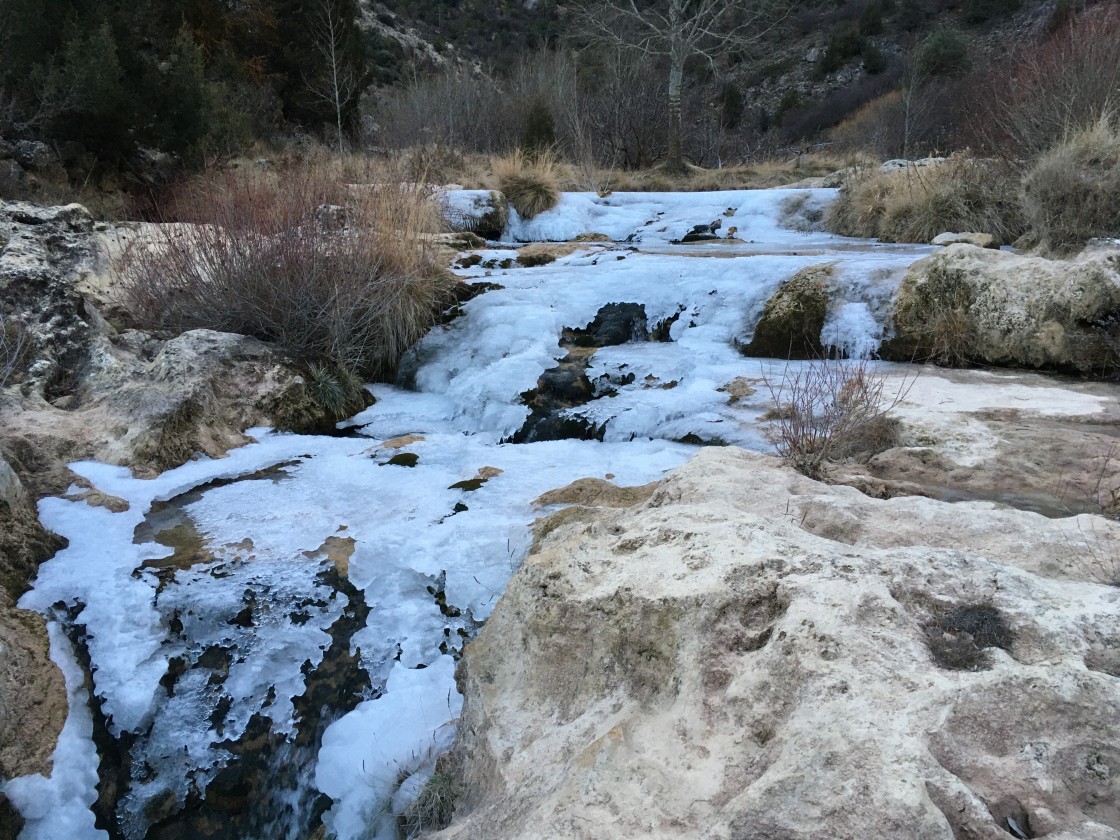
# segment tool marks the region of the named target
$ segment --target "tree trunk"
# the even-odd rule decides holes
[[[683,173],[687,171],[683,157],[682,144],[681,95],[684,58],[674,53],[670,60],[670,68],[668,94],[669,128],[669,151],[668,158],[665,168],[670,171]]]

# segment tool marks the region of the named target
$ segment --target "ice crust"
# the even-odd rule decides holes
[[[368,698],[329,727],[320,752],[314,783],[336,801],[325,821],[340,839],[393,836],[391,812],[403,808],[430,774],[434,755],[448,745],[460,701],[454,689],[453,661],[439,649],[486,618],[529,545],[529,523],[542,512],[530,504],[542,492],[590,475],[632,485],[656,480],[695,450],[675,440],[696,438],[769,448],[755,420],[771,403],[765,388],[732,404],[722,387],[736,377],[780,377],[786,362],[743,358],[733,345],[748,338],[766,300],[783,281],[805,266],[834,261],[839,290],[822,337],[850,349],[873,349],[881,338],[890,300],[907,266],[930,249],[886,247],[780,227],[783,204],[796,194],[822,205],[835,194],[826,190],[613,195],[565,194],[558,207],[526,223],[513,215],[506,235],[510,240],[565,239],[590,230],[637,244],[583,249],[544,267],[491,272],[479,267],[463,270],[464,279],[502,284],[464,305],[463,316],[430,332],[404,360],[410,387],[374,385],[377,403],[347,423],[360,437],[309,437],[252,430],[257,442],[218,460],[199,459],[145,481],[120,468],[85,462],[72,467],[98,489],[129,502],[123,513],[56,498],[40,502],[43,523],[70,543],[46,564],[20,605],[46,613],[58,601],[81,608],[76,620],[88,632],[94,687],[114,731],[142,734],[141,756],[157,773],[132,791],[135,804],[168,789],[181,801],[192,783],[200,788],[229,757],[218,743],[239,736],[254,713],[266,713],[281,734],[297,725],[292,699],[304,692],[303,662],[320,663],[345,600],[322,577],[329,561],[311,557],[331,536],[355,540],[347,575],[371,609],[366,625],[350,641],[372,679]],[[588,374],[604,397],[572,411],[605,426],[605,440],[502,444],[528,417],[520,396],[566,353],[559,345],[562,328],[589,325],[602,305],[614,302],[642,303],[650,327],[673,318],[669,342],[639,342],[597,351]],[[166,546],[132,539],[154,504],[206,486],[183,510],[218,559],[177,570],[169,583],[143,564],[171,555]],[[215,645],[232,652],[228,676],[216,685],[199,669],[180,676],[173,698],[160,684],[173,656],[192,664]],[[744,241],[679,250],[668,241],[718,218]],[[84,773],[56,819],[87,812],[96,777]],[[42,836],[87,836],[46,814]],[[476,477],[484,466],[502,471],[472,491],[451,485]],[[75,745],[89,734],[77,736],[58,760],[84,768]],[[406,433],[423,436],[401,449],[383,442]],[[252,628],[229,620],[253,602]],[[414,468],[388,462],[402,451],[418,456]],[[431,591],[440,586],[454,611],[440,611]],[[451,194],[449,204],[469,209],[477,196]],[[141,837],[145,827],[141,820],[127,827],[130,836]],[[210,726],[221,701],[221,737]],[[281,463],[277,476],[253,475]],[[85,700],[73,693],[72,718]]]

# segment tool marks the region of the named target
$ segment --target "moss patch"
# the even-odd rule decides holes
[[[739,348],[744,355],[755,357],[801,359],[821,358],[824,351],[820,338],[827,314],[829,299],[829,283],[833,270],[832,264],[807,267],[799,272],[776,291],[767,302],[750,342]]]

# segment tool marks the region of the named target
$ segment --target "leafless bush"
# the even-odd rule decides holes
[[[249,335],[287,347],[310,362],[325,362],[364,376],[389,375],[404,351],[428,329],[448,289],[447,274],[436,266],[423,237],[438,226],[439,215],[426,189],[397,181],[346,188],[337,169],[310,166],[272,176],[208,173],[171,203],[167,215],[181,223],[161,225],[133,242],[118,264],[128,304],[141,326],[177,332],[207,328]]]
[[[1014,158],[1029,158],[1059,141],[1069,132],[1093,126],[1103,114],[1120,112],[1120,7],[1107,3],[1082,12],[1047,38],[1044,42],[1025,44],[1006,62],[993,66],[988,74],[987,84],[977,87],[984,106],[973,109],[976,123],[973,129],[993,150]]]
[[[14,375],[22,363],[27,349],[27,339],[26,332],[21,323],[14,318],[7,318],[0,313],[0,388],[4,387]]]
[[[826,463],[857,454],[861,441],[884,441],[884,434],[893,439],[895,427],[887,422],[887,414],[905,398],[911,384],[904,379],[895,393],[888,392],[885,375],[865,359],[853,360],[820,359],[801,366],[788,365],[780,380],[763,378],[775,407],[769,414],[772,439],[780,455],[798,471],[810,477],[819,478],[823,475]]]

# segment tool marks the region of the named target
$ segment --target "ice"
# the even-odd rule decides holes
[[[93,725],[82,671],[76,660],[72,646],[57,621],[48,621],[51,658],[62,672],[66,688],[69,710],[52,757],[53,770],[49,779],[37,774],[13,779],[0,788],[22,815],[26,823],[20,834],[21,840],[108,840],[108,833],[95,827],[91,805],[97,800],[98,756],[92,740]]]
[[[319,788],[337,801],[323,822],[336,837],[396,840],[396,825],[391,800],[398,783],[409,776],[430,767],[438,754],[448,748],[453,737],[453,724],[461,708],[462,699],[454,689],[453,661],[443,656],[427,668],[416,670],[397,665],[389,676],[385,697],[364,703],[331,726],[325,733],[315,780]],[[409,803],[397,800],[398,809]]]
[[[538,268],[461,269],[464,279],[501,284],[463,305],[463,316],[434,329],[404,358],[399,384],[370,386],[377,403],[343,424],[350,437],[311,437],[252,430],[256,442],[217,460],[201,458],[145,481],[118,467],[82,462],[72,468],[103,493],[125,500],[129,509],[118,512],[60,498],[41,502],[42,522],[68,539],[70,545],[45,564],[20,605],[46,612],[59,601],[75,608],[89,638],[94,687],[114,731],[135,734],[134,765],[153,771],[127,794],[126,836],[143,837],[145,802],[170,794],[180,803],[234,757],[221,744],[240,735],[255,714],[267,715],[277,736],[290,738],[300,725],[295,701],[306,689],[306,672],[321,663],[349,596],[331,582],[337,569],[323,551],[332,537],[353,549],[338,569],[369,608],[367,620],[348,641],[370,679],[358,706],[328,727],[319,755],[314,782],[335,801],[325,820],[339,838],[390,837],[394,819],[429,777],[437,753],[449,745],[460,700],[454,689],[452,658],[489,615],[529,545],[531,522],[543,513],[532,501],[547,491],[588,475],[630,486],[655,481],[690,457],[694,440],[770,448],[758,419],[773,403],[767,381],[778,384],[793,363],[744,358],[736,346],[748,340],[767,300],[782,283],[808,265],[833,264],[837,290],[821,338],[856,354],[873,351],[885,336],[892,297],[908,265],[930,250],[909,246],[886,247],[782,227],[783,208],[792,198],[827,203],[834,191],[776,191],[681,194],[565,194],[558,207],[527,222],[511,214],[510,240],[564,238],[594,230],[630,244],[587,247]],[[506,442],[530,416],[522,397],[568,350],[560,345],[564,328],[585,328],[605,304],[640,303],[651,330],[660,325],[671,341],[637,341],[596,351],[587,372],[599,398],[568,411],[603,427],[603,441],[565,440],[513,445]],[[209,553],[180,567],[157,569],[173,550],[138,535],[153,507],[171,500]],[[43,815],[43,836],[85,836],[64,821],[88,811],[88,779],[52,815]],[[735,226],[742,243],[668,244],[695,226],[719,220],[722,235]],[[449,207],[467,213],[483,193],[448,193]],[[754,384],[730,400],[725,385],[737,378]],[[173,659],[178,670],[173,693],[161,685]],[[497,248],[484,255],[500,261],[517,253]],[[58,761],[84,766],[67,751]],[[407,446],[387,439],[413,435]]]
[[[735,237],[751,245],[769,247],[821,248],[854,241],[824,233],[799,233],[782,227],[783,205],[792,199],[806,198],[822,205],[836,198],[837,190],[827,189],[809,190],[720,191],[687,193],[612,193],[604,197],[592,192],[563,194],[557,206],[525,221],[512,208],[504,239],[518,242],[549,241],[568,241],[582,233],[595,232],[604,234],[616,241],[627,241],[646,245],[663,244],[678,240],[698,225],[720,221],[717,235],[727,236],[730,228],[736,228]]]

